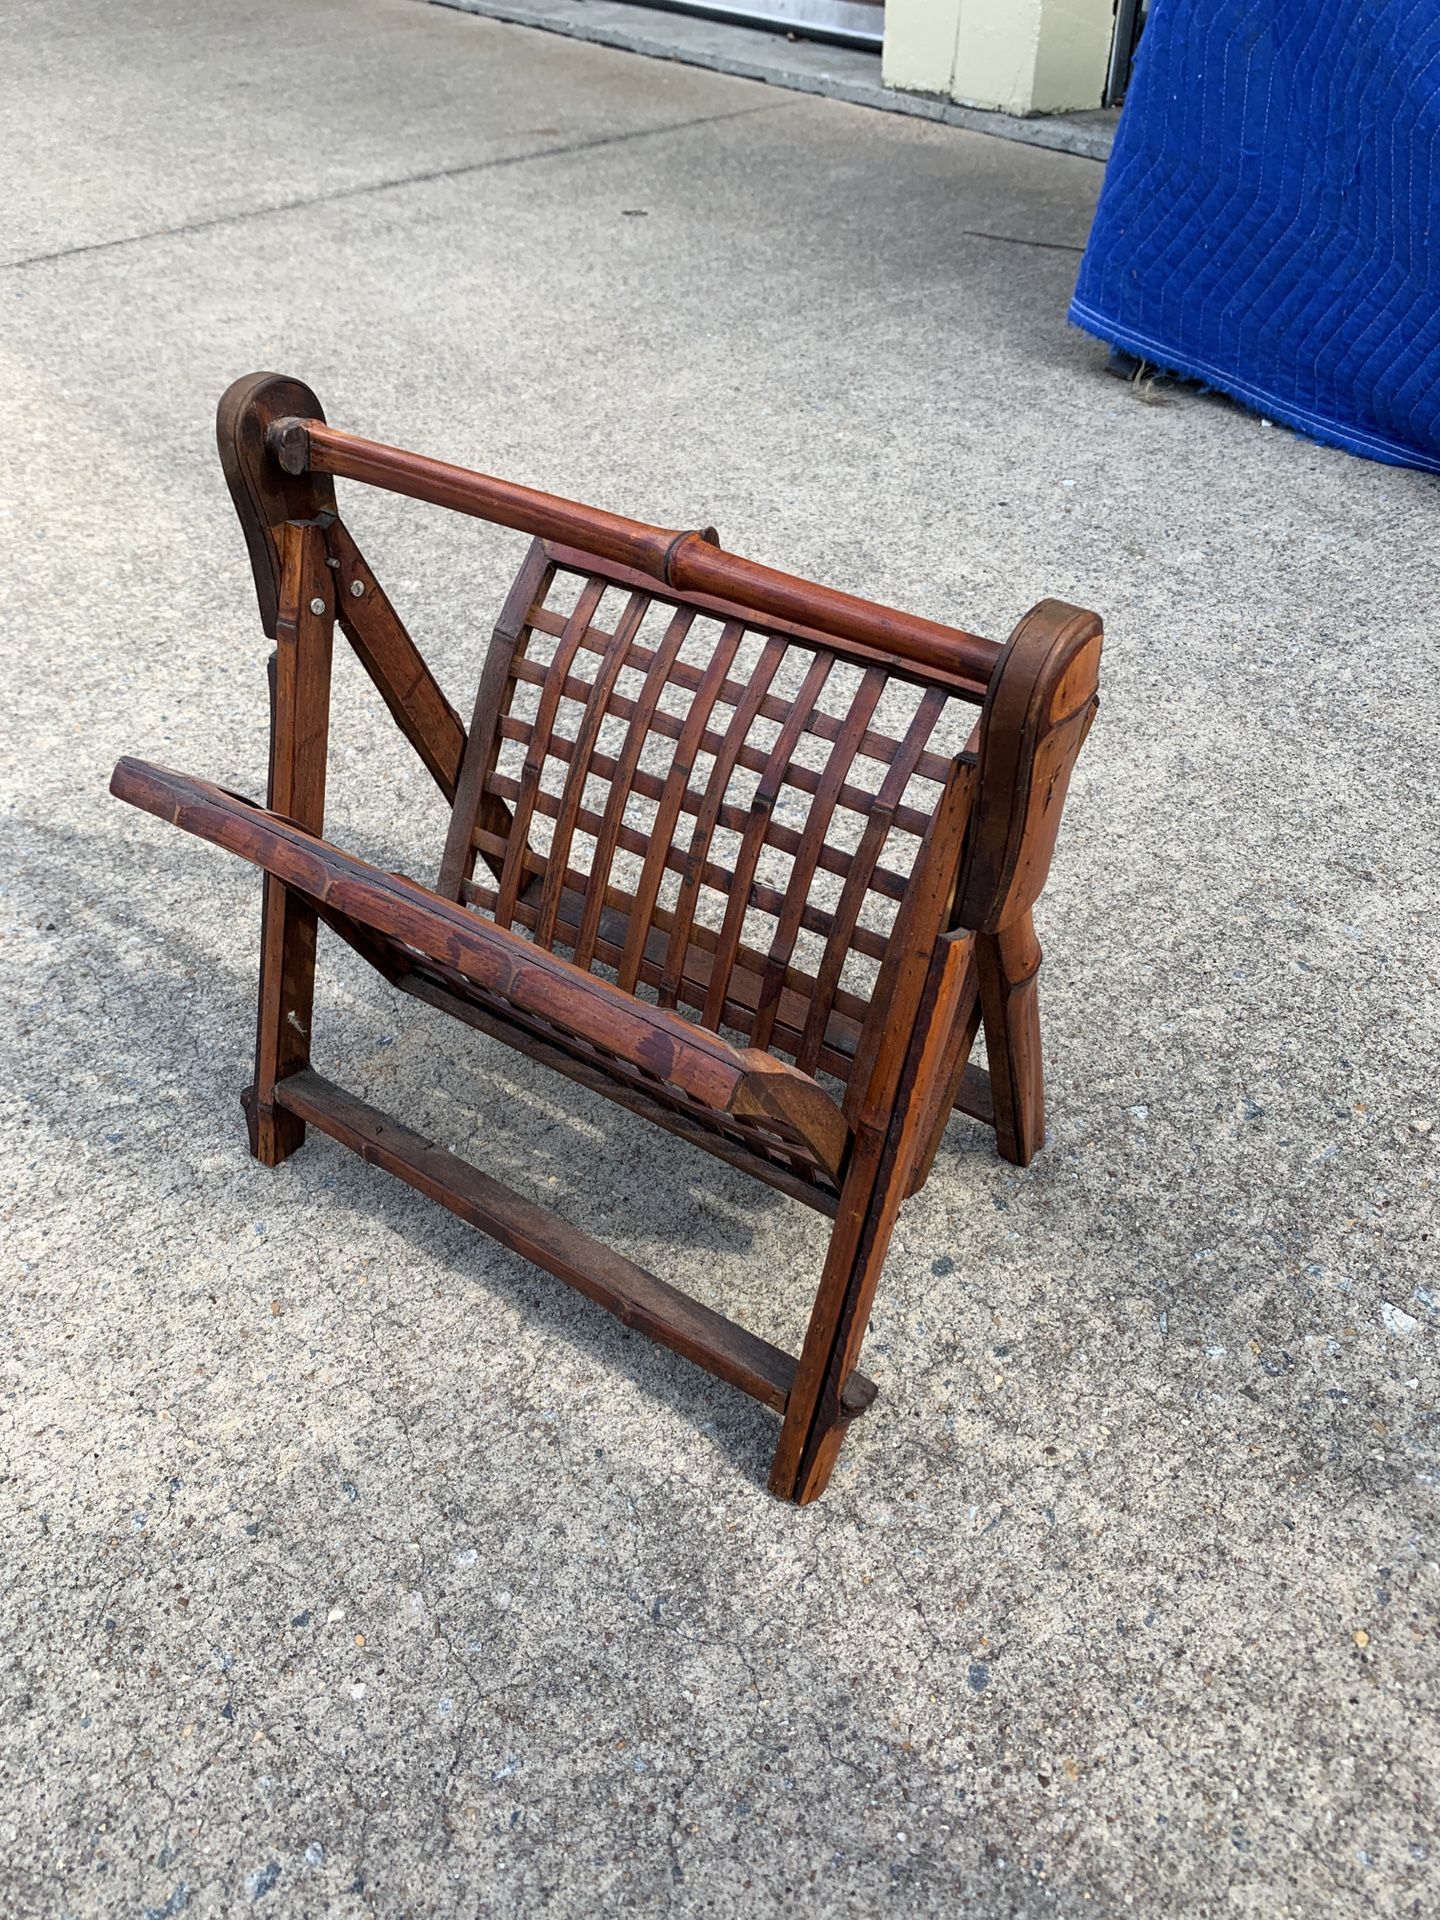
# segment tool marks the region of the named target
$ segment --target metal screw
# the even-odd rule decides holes
[[[364,582],[358,578],[356,578],[351,581],[349,590],[352,596],[356,598],[362,597],[365,591]]]
[[[310,601],[310,610],[315,616],[323,615],[326,609],[325,602],[323,598],[317,596]]]

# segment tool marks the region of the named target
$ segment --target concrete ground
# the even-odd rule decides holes
[[[1120,109],[1100,108],[1019,117],[967,106],[935,95],[907,91],[884,85],[879,48],[837,45],[739,24],[735,18],[705,16],[621,0],[435,0],[472,13],[757,80],[767,84],[902,113],[1096,159],[1109,159]]]
[[[0,1663],[0,1911],[9,1916],[678,1914],[1417,1915],[1435,1912],[1438,963],[1434,482],[1313,446],[1196,392],[1128,389],[1063,313],[1101,174],[1092,163],[583,45],[404,0],[78,0],[5,13],[4,509],[6,1110]],[[210,435],[218,393],[258,365],[303,374],[342,423],[666,523],[714,521],[733,548],[998,634],[1046,592],[1098,607],[1108,623],[1105,692],[1041,912],[1051,1143],[1021,1174],[957,1119],[927,1190],[904,1211],[866,1354],[882,1390],[819,1506],[797,1513],[763,1490],[774,1420],[318,1138],[273,1174],[247,1158],[236,1096],[248,1072],[259,889],[251,870],[108,799],[110,763],[131,750],[255,791],[264,785],[266,648]],[[396,998],[327,945],[318,1015],[320,1064],[771,1337],[797,1340],[826,1225]],[[453,698],[466,706],[516,541],[371,496],[353,522]],[[349,661],[337,675],[331,832],[368,857],[433,873],[442,817],[370,689]]]

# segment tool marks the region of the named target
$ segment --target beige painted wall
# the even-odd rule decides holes
[[[885,7],[882,71],[885,84],[904,89],[951,96],[958,36],[961,0],[888,0]]]
[[[1100,105],[1113,25],[1112,0],[886,0],[883,72],[887,85],[938,94],[964,103],[1020,115]]]

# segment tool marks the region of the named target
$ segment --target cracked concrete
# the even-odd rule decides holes
[[[1435,484],[1308,444],[1194,391],[1129,389],[1062,317],[1099,177],[1093,164],[394,0],[92,4],[6,14],[11,195],[3,212],[5,795],[4,1343],[0,1343],[0,1911],[19,1915],[952,1914],[1420,1915],[1433,1910],[1437,1591],[1436,636],[1426,594]],[[304,375],[339,422],[668,524],[715,522],[735,549],[996,633],[1045,592],[1099,607],[1108,625],[1104,711],[1082,762],[1041,916],[1051,1141],[1023,1175],[956,1120],[927,1190],[904,1211],[865,1358],[881,1389],[820,1506],[798,1515],[763,1492],[774,1420],[317,1138],[274,1174],[247,1159],[236,1096],[248,1073],[258,895],[249,870],[108,800],[109,765],[130,750],[257,792],[263,786],[266,648],[210,438],[215,398],[235,374],[267,364]],[[397,999],[326,943],[316,1058],[341,1079],[775,1340],[797,1340],[825,1223]],[[466,706],[516,543],[372,496],[352,506],[358,534],[456,703]],[[358,670],[337,669],[330,831],[365,857],[431,874],[444,832],[438,805]]]

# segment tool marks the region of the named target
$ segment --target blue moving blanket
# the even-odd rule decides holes
[[[1078,325],[1164,368],[1191,375],[1320,440],[1375,459],[1440,471],[1440,0],[1154,0],[1070,311]]]

